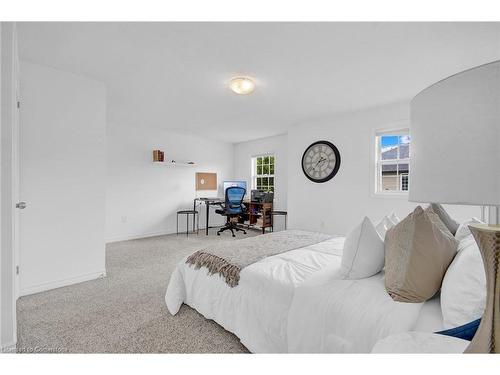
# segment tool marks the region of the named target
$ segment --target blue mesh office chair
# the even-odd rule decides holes
[[[246,235],[246,231],[239,227],[233,222],[232,218],[239,217],[243,218],[246,212],[246,208],[243,203],[243,199],[246,193],[246,189],[239,187],[228,187],[225,192],[225,203],[221,205],[222,209],[217,209],[215,212],[221,215],[226,216],[227,220],[225,225],[217,231],[217,235],[226,230],[230,230],[234,238],[235,236],[234,231],[242,231]]]

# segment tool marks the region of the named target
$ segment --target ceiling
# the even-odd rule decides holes
[[[500,23],[154,23],[18,23],[20,59],[84,75],[104,82],[108,90],[108,121],[123,127],[163,128],[231,142],[238,142],[285,133],[290,126],[322,115],[359,109],[409,99],[429,84],[462,70],[500,58]],[[246,96],[235,95],[227,87],[228,78],[243,74],[256,78],[257,88],[253,94]]]

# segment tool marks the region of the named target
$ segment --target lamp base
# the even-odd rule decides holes
[[[469,227],[477,243],[482,256],[486,275],[486,286],[487,290],[485,310],[479,327],[472,341],[465,351],[465,353],[500,353],[500,272],[499,268],[500,258],[500,225],[471,224]]]

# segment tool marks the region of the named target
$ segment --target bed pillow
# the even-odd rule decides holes
[[[438,334],[454,337],[470,341],[474,338],[476,332],[480,325],[481,319],[477,319],[473,321],[455,328],[448,329],[436,332],[434,333]]]
[[[455,258],[449,267],[444,277],[441,292],[441,305],[444,327],[448,329],[460,326],[481,317],[484,311],[486,300],[486,279],[484,267],[481,255],[477,244],[471,234],[460,242],[458,252]]]
[[[401,220],[393,211],[388,217],[388,218],[394,225],[398,224]]]
[[[438,215],[441,220],[452,234],[455,235],[460,224],[453,219],[452,219],[443,207],[443,206],[437,203],[431,203],[427,209],[430,209]]]
[[[433,211],[425,211],[419,206],[399,223],[388,231],[385,238],[385,285],[387,291],[393,300],[403,302],[423,302],[433,297],[439,290],[446,271],[457,251],[458,243],[447,228]]]
[[[460,225],[457,230],[455,234],[455,238],[459,241],[461,241],[467,237],[467,236],[472,235],[472,234],[469,228],[469,225],[476,223],[485,224],[482,221],[474,217],[473,218],[461,224]]]
[[[395,225],[400,222],[400,220],[398,216],[393,212],[391,214],[384,216],[381,220],[375,227],[377,231],[382,239],[383,240],[385,239],[385,235],[388,229],[392,228]]]
[[[384,263],[384,244],[370,219],[365,217],[362,222],[351,231],[347,236],[344,245],[340,273],[342,279],[360,279],[369,277],[375,275],[383,269]]]
[[[377,232],[383,240],[384,240],[386,232],[395,225],[389,218],[388,216],[384,216],[379,223],[375,227]]]

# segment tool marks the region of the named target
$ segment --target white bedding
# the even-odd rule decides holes
[[[191,306],[207,318],[212,319],[229,331],[234,333],[252,353],[276,353],[295,352],[322,353],[369,352],[378,340],[395,333],[411,331],[416,329],[431,332],[442,328],[442,319],[438,299],[419,304],[396,302],[392,300],[385,290],[383,272],[369,278],[358,280],[339,280],[339,274],[344,238],[338,237],[320,243],[269,257],[244,268],[241,272],[239,285],[233,288],[229,287],[219,275],[208,275],[205,269],[196,270],[182,261],[173,272],[167,290],[165,298],[168,309],[175,316],[183,302]]]
[[[374,346],[372,353],[402,353],[406,354],[413,353],[431,353],[454,354],[463,353],[470,343],[470,341],[465,340],[450,336],[441,335],[424,332],[406,332],[403,333],[392,335],[381,340]]]
[[[419,315],[422,304],[394,302],[385,289],[383,272],[369,278],[357,280],[339,280],[334,273],[325,270],[318,273],[302,284],[296,291],[294,299],[289,312],[288,327],[289,352],[300,353],[357,353],[370,352],[374,344],[380,339],[394,333],[409,331],[414,327]]]
[[[209,276],[205,269],[196,270],[182,261],[173,272],[167,290],[165,299],[169,312],[176,315],[182,303],[191,306],[207,318],[212,319],[229,331],[237,335],[245,346],[253,353],[271,353],[288,352],[287,335],[287,319],[295,288],[315,273],[325,268],[338,269],[340,265],[344,238],[338,237],[317,244],[269,257],[244,268],[241,272],[239,285],[231,289],[219,275]]]
[[[440,297],[436,295],[433,299],[426,301],[423,305],[413,331],[428,332],[435,332],[445,330],[442,312],[441,308]]]

